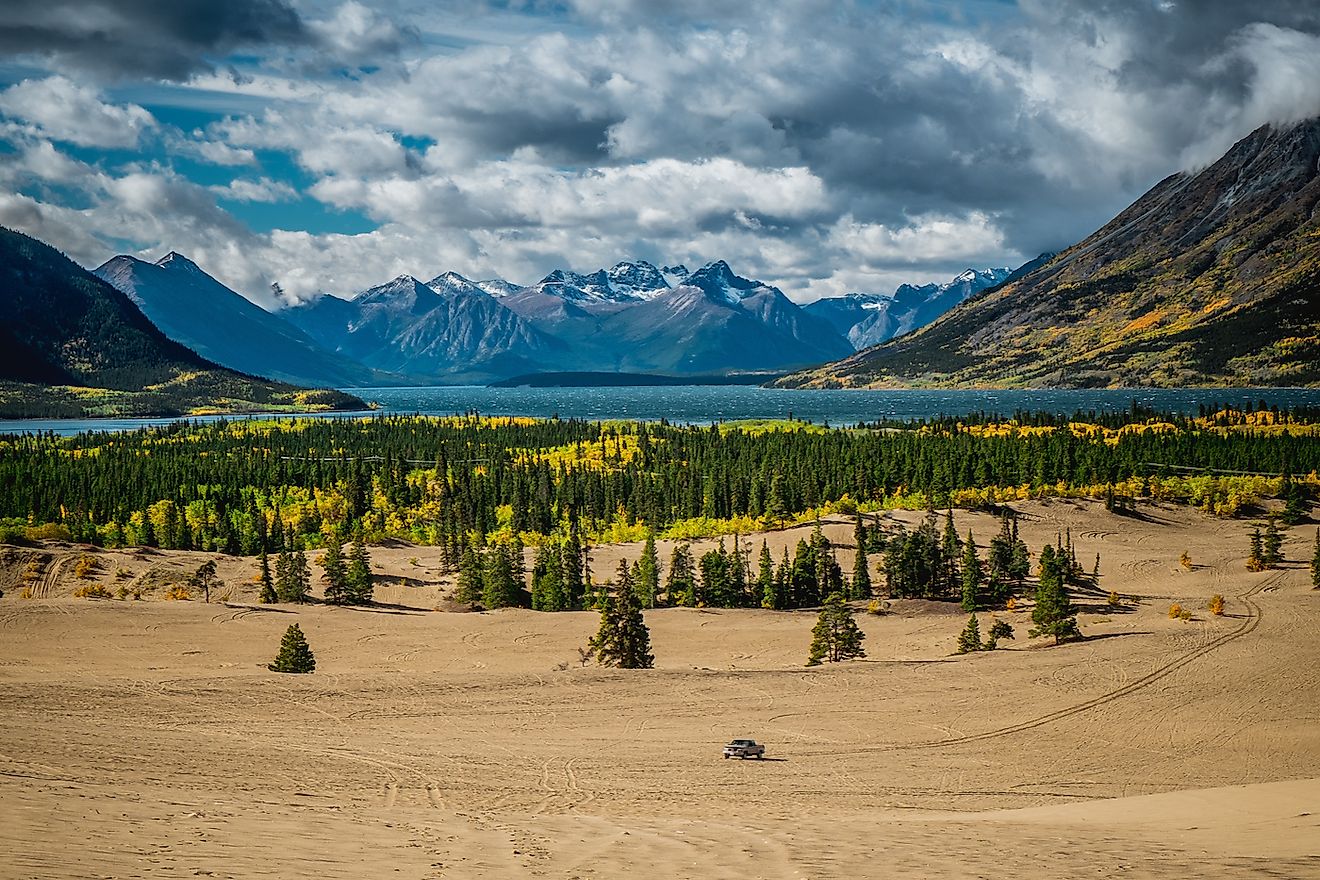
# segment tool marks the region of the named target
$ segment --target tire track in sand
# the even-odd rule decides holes
[[[1280,572],[1237,597],[1247,608],[1248,614],[1239,625],[1229,632],[1211,640],[1117,689],[1087,701],[1016,724],[976,734],[908,745],[892,746],[893,749],[919,749],[949,746],[997,738],[1040,727],[1112,702],[1156,682],[1210,652],[1255,630],[1261,621],[1261,610],[1251,597],[1281,580],[1284,575]]]

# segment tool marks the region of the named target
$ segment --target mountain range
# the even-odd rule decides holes
[[[305,384],[340,387],[398,384],[449,384],[496,381],[527,374],[582,371],[687,376],[780,371],[824,362],[855,350],[854,340],[885,338],[926,322],[973,293],[1009,274],[1006,269],[970,270],[946,285],[901,286],[892,297],[862,295],[800,307],[774,286],[737,275],[725,261],[714,261],[692,272],[682,265],[658,267],[646,261],[626,261],[587,274],[559,268],[528,287],[497,279],[475,281],[448,271],[426,282],[406,274],[345,299],[325,295],[272,315],[228,288],[179,253],[171,253],[153,263],[121,254],[94,271],[130,297],[164,332],[206,356],[237,370]]]
[[[39,416],[70,417],[106,415],[185,415],[204,411],[235,412],[366,408],[359,399],[333,390],[308,390],[224,369],[168,337],[120,290],[75,264],[52,247],[17,232],[0,227],[0,307],[6,319],[0,325],[0,413],[13,417]]]
[[[1094,234],[1006,283],[983,291],[920,330],[829,364],[780,379],[782,387],[978,386],[1061,387],[1232,385],[1313,385],[1320,381],[1320,118],[1292,124],[1262,126],[1207,168],[1168,176]]]

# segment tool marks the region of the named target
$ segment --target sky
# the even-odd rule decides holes
[[[1014,266],[1082,239],[1167,174],[1204,166],[1253,129],[1320,114],[1320,4],[1310,0],[1043,0],[946,2],[785,0],[383,0],[6,0],[0,7],[0,223],[47,241],[90,268],[120,252],[153,260],[174,249],[257,303],[272,309],[327,293],[345,296],[407,272],[425,280],[444,271],[531,284],[557,267],[589,271],[629,258],[695,267],[717,258],[803,302],[850,292],[890,293],[899,283],[947,280],[968,267]]]

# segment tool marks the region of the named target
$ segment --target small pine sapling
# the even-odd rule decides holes
[[[964,654],[981,651],[985,648],[981,641],[978,621],[975,614],[970,614],[966,625],[958,637],[957,646],[957,654]]]

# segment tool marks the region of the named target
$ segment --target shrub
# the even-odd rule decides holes
[[[133,576],[133,572],[126,568],[120,567],[114,572],[114,577],[119,580],[129,579]]]
[[[1190,609],[1181,609],[1178,615],[1178,619],[1182,620],[1183,622],[1187,622],[1193,620],[1193,615]]]
[[[85,580],[91,578],[99,563],[95,556],[88,555],[84,555],[79,558],[75,564],[74,571],[75,577]]]
[[[1107,605],[1110,607],[1119,607],[1122,603],[1121,596],[1115,591],[1110,591],[1107,598]]]
[[[887,600],[873,599],[867,604],[867,613],[874,615],[882,615],[887,613],[889,608],[890,604]]]
[[[1178,603],[1174,603],[1169,606],[1168,613],[1168,617],[1171,619],[1175,619],[1179,618],[1183,611],[1182,606]]]
[[[1180,564],[1184,569],[1189,571],[1193,569],[1194,567],[1192,559],[1188,552],[1185,549],[1180,556]]]
[[[1010,612],[1016,612],[1018,609],[1018,601],[1017,597],[1009,597],[1005,604],[1006,610]]]
[[[77,598],[104,599],[112,598],[112,594],[103,586],[99,584],[93,584],[89,585],[85,585],[74,591],[73,596]]]
[[[62,524],[56,523],[46,523],[41,525],[26,527],[25,532],[26,540],[33,541],[49,540],[60,541],[71,541],[71,534],[68,528]]]
[[[165,600],[188,601],[192,599],[192,593],[186,585],[179,583],[171,585],[164,595]]]
[[[1207,605],[1207,609],[1212,615],[1219,616],[1223,615],[1225,608],[1225,600],[1223,596],[1219,594],[1215,594],[1210,599]]]

